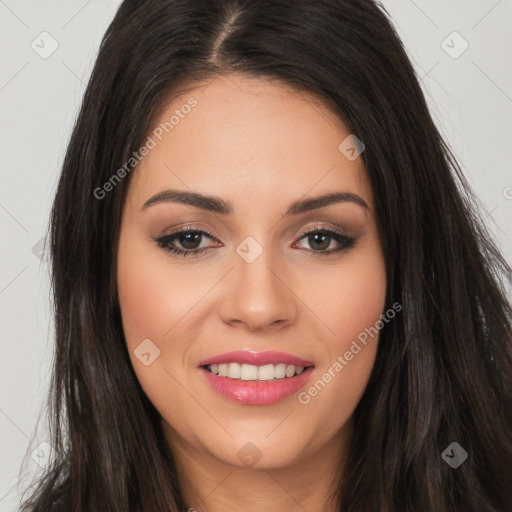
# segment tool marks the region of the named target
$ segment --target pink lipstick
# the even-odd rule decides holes
[[[268,405],[277,403],[292,395],[301,389],[309,379],[314,370],[314,364],[310,361],[283,352],[273,351],[258,352],[245,350],[225,353],[201,361],[198,365],[204,377],[214,390],[223,396],[239,403],[251,405]]]

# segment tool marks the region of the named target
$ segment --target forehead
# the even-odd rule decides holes
[[[289,197],[294,199],[310,193],[314,195],[334,189],[345,189],[360,194],[371,207],[372,196],[362,158],[351,161],[339,150],[339,146],[351,133],[338,117],[315,97],[270,81],[230,75],[220,77],[174,98],[164,106],[152,125],[149,135],[154,143],[152,148],[138,165],[130,183],[129,200],[140,205],[151,195],[167,188],[181,188],[226,197],[232,202],[263,204]]]

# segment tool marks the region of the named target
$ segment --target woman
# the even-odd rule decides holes
[[[511,271],[483,227],[470,188],[433,122],[409,60],[382,7],[370,0],[283,0],[123,1],[103,40],[66,155],[51,217],[51,246],[56,328],[56,354],[51,392],[54,459],[32,496],[24,504],[24,511],[204,511],[238,510],[379,511],[512,511],[512,389],[511,310],[502,285]]]

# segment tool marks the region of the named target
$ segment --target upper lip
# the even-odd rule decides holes
[[[199,362],[198,366],[205,366],[213,364],[224,364],[231,363],[248,364],[257,366],[261,366],[269,364],[281,364],[294,365],[298,367],[314,366],[312,362],[284,352],[276,351],[265,351],[259,352],[248,350],[240,350],[238,351],[233,351],[217,355],[213,357],[205,359]]]

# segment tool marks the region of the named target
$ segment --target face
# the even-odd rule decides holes
[[[230,75],[175,98],[162,111],[147,139],[148,152],[132,173],[122,220],[118,258],[118,291],[125,336],[133,367],[145,393],[160,413],[166,437],[174,451],[202,453],[227,464],[241,466],[257,459],[259,467],[284,467],[340,441],[351,426],[351,416],[364,391],[374,363],[379,335],[374,334],[383,312],[386,286],[384,261],[374,211],[374,201],[362,158],[349,149],[350,139],[340,146],[351,133],[327,108],[311,96],[264,81]]]

